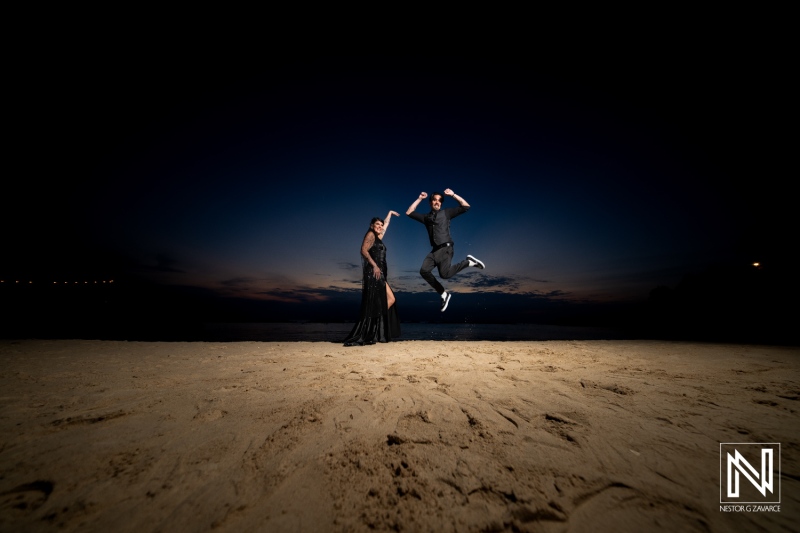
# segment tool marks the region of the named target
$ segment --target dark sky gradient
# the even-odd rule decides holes
[[[457,259],[470,252],[486,262],[486,271],[466,270],[445,284],[473,307],[459,310],[479,322],[514,302],[514,307],[644,301],[657,285],[675,286],[686,276],[713,268],[763,262],[765,268],[786,267],[793,228],[786,179],[797,172],[785,166],[789,143],[781,128],[789,100],[788,74],[776,68],[773,59],[742,46],[662,47],[619,54],[588,50],[576,56],[544,57],[534,52],[475,56],[337,56],[281,58],[266,55],[209,57],[185,51],[120,49],[111,62],[106,56],[55,51],[25,72],[36,72],[19,83],[23,115],[14,149],[26,162],[7,190],[4,225],[9,236],[3,276],[42,281],[110,276],[198,289],[208,294],[263,302],[275,320],[288,308],[331,309],[331,320],[356,314],[360,287],[359,246],[371,217],[399,211],[388,231],[390,281],[409,310],[401,319],[414,322],[418,304],[436,306],[435,295],[417,273],[428,247],[424,228],[403,214],[420,192],[451,188],[473,206],[452,224]]]

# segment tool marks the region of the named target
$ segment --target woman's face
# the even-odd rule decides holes
[[[375,221],[371,226],[373,230],[377,233],[381,233],[383,230],[383,222],[379,221]]]

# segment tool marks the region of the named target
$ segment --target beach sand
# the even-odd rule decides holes
[[[800,349],[794,347],[643,341],[456,342],[410,341],[356,348],[321,342],[160,343],[69,340],[0,341],[0,531],[368,531],[796,531],[800,520]],[[720,443],[780,443],[780,512],[721,512],[720,507]]]

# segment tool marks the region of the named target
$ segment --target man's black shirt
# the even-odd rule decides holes
[[[428,214],[423,215],[415,211],[407,215],[411,218],[424,224],[428,232],[430,243],[432,247],[448,242],[453,243],[450,233],[450,220],[466,212],[470,206],[459,206],[450,208],[443,208],[438,211],[431,210]]]

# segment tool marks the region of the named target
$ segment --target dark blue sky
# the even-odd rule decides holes
[[[788,101],[785,75],[762,57],[742,55],[736,47],[680,50],[669,46],[615,56],[589,50],[577,56],[543,57],[533,53],[439,56],[219,57],[125,48],[110,63],[93,54],[52,54],[39,64],[37,75],[18,84],[24,103],[16,150],[26,158],[25,172],[14,180],[6,200],[5,228],[12,228],[6,275],[46,281],[68,277],[135,276],[162,284],[198,288],[217,295],[314,307],[341,299],[349,304],[360,286],[359,246],[370,219],[393,210],[403,213],[420,192],[452,188],[473,206],[452,224],[457,258],[470,253],[486,261],[486,271],[467,270],[446,283],[456,293],[493,294],[481,311],[489,315],[510,295],[516,302],[597,303],[642,301],[656,285],[673,286],[688,274],[719,265],[784,262],[789,228],[787,193],[776,187],[791,171],[783,166],[788,142],[777,128]],[[423,226],[402,215],[387,231],[390,277],[400,302],[417,294],[436,297],[417,272],[429,247]]]

